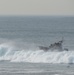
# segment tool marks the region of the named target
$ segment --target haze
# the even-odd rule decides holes
[[[0,0],[0,15],[74,15],[74,0]]]

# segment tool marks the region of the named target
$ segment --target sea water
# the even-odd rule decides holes
[[[70,16],[0,16],[0,75],[74,75],[74,41],[74,17]],[[55,50],[54,51],[50,51],[50,50],[46,52],[42,50],[39,49],[39,46],[44,46],[48,47],[49,45],[59,41],[62,40],[62,36],[63,38],[63,48],[66,48],[70,51],[64,51],[60,52]]]

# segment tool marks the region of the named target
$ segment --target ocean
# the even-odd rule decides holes
[[[74,75],[74,17],[70,16],[0,16],[0,75]],[[43,46],[47,47],[54,43],[59,41],[62,40],[62,36],[63,38],[63,48],[67,48],[69,50],[67,51],[59,51],[53,50],[55,51],[50,50],[46,52],[44,50],[40,50],[39,47],[39,46]]]

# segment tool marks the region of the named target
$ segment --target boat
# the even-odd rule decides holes
[[[51,50],[52,51],[58,50],[59,51],[65,51],[63,50],[68,51],[68,49],[66,48],[63,49],[62,44],[63,44],[63,40],[60,41],[56,42],[52,44],[49,44],[51,45],[47,47],[43,46],[39,46],[40,51],[41,50],[47,51]]]

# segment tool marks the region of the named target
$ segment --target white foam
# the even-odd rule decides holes
[[[16,50],[9,46],[5,45],[0,45],[0,58],[1,62],[3,60],[8,60],[12,62],[26,62],[39,63],[74,63],[74,51],[67,51],[57,52],[59,51],[55,52],[50,52],[52,51],[45,52],[42,50]]]

